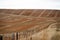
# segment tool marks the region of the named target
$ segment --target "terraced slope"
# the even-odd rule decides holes
[[[29,16],[38,17],[60,17],[60,10],[49,10],[45,9],[47,10],[43,9],[38,10],[40,9],[22,9],[18,10],[20,9],[14,10],[13,8],[12,10],[10,9],[11,10],[7,9],[3,10],[5,9],[0,9],[0,13],[12,14],[21,15]]]

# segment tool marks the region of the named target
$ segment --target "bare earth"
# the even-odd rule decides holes
[[[60,40],[60,18],[59,20],[60,16],[60,10],[49,10],[45,9],[47,10],[43,9],[39,9],[41,10],[36,9],[32,10],[34,9],[29,9],[31,10],[27,9],[26,10],[24,9],[16,10],[12,9],[8,10],[10,9],[0,9],[0,35],[3,36],[3,40]]]

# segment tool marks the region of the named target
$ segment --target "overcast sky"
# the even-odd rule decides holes
[[[15,9],[20,8],[27,8],[27,9],[31,8],[35,9],[33,8],[38,9],[60,9],[60,0],[0,0],[0,8],[17,8]]]

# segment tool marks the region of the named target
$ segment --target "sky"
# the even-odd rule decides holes
[[[3,8],[12,9],[10,8],[15,9],[59,9],[60,11],[60,0],[0,0],[0,8]]]

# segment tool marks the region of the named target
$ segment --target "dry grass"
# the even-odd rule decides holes
[[[50,39],[53,40],[60,40],[60,35],[55,35]]]

